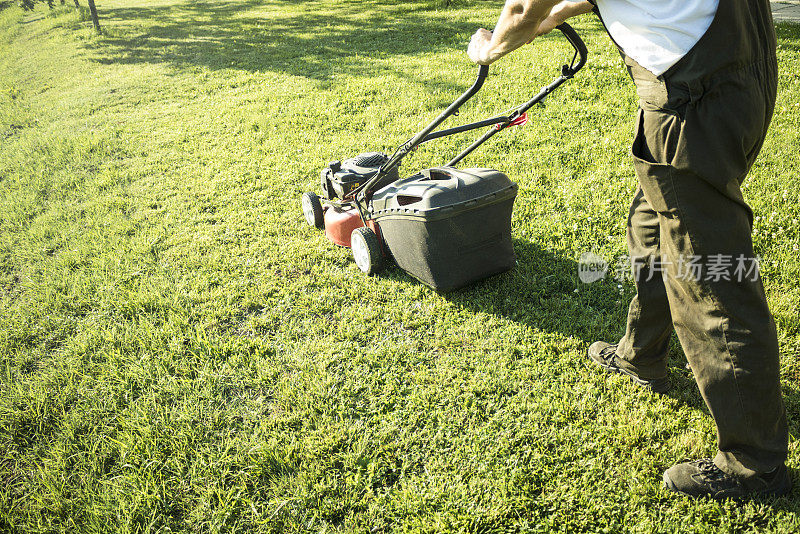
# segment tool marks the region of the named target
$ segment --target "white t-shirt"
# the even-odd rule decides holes
[[[663,73],[680,60],[699,40],[709,27],[716,13],[719,0],[596,0],[596,4],[610,35],[626,54],[657,76]]]

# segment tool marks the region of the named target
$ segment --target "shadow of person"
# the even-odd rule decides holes
[[[632,288],[615,279],[612,265],[605,276],[591,283],[584,283],[579,276],[579,262],[534,242],[518,238],[513,240],[518,262],[514,270],[467,288],[443,295],[451,302],[461,307],[477,312],[489,313],[512,320],[534,329],[558,333],[566,337],[580,339],[585,348],[598,339],[613,342],[619,339],[624,329]],[[685,360],[678,344],[673,342],[670,352],[671,376],[674,386],[671,396],[684,403],[696,408],[705,408],[690,373],[684,368]]]

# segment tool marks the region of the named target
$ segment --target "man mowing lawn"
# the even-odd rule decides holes
[[[776,39],[768,0],[607,0],[563,2],[552,0],[507,0],[494,31],[478,29],[468,48],[471,60],[488,65],[575,15],[596,11],[620,50],[639,95],[639,108],[632,150],[638,183],[627,221],[627,245],[633,262],[637,293],[630,304],[625,335],[615,345],[599,341],[589,346],[588,357],[605,371],[625,374],[640,386],[662,393],[670,388],[666,365],[669,338],[674,327],[690,364],[701,393],[715,421],[718,434],[717,456],[678,464],[664,472],[665,487],[683,494],[720,498],[786,494],[792,487],[786,466],[788,431],[780,388],[777,334],[758,272],[751,239],[752,212],[739,189],[762,146],[774,108],[777,82]]]

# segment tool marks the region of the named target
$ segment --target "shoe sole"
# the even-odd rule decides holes
[[[664,487],[668,490],[672,492],[696,498],[704,496],[717,500],[723,500],[727,498],[736,499],[742,499],[766,497],[780,497],[788,494],[792,490],[792,486],[791,482],[771,491],[755,492],[748,495],[744,495],[737,497],[727,497],[723,496],[719,497],[711,494],[705,494],[699,495],[686,492],[679,489],[670,478],[666,472],[664,472],[663,477]]]
[[[643,388],[653,391],[654,393],[663,394],[667,392],[671,389],[671,383],[668,377],[652,380],[643,379],[637,376],[633,373],[624,369],[617,367],[613,367],[605,365],[597,360],[587,353],[587,357],[591,362],[606,371],[621,374],[627,377],[637,385]]]

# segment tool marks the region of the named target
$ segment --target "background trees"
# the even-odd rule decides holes
[[[94,0],[87,0],[91,18],[93,25],[97,33],[102,33],[101,26],[100,27],[98,12]],[[46,3],[51,10],[55,4],[55,0],[20,0],[20,6],[26,10],[33,10],[37,2],[38,3]],[[73,0],[76,9],[80,9],[79,0]],[[67,0],[60,0],[61,5],[65,4]]]

